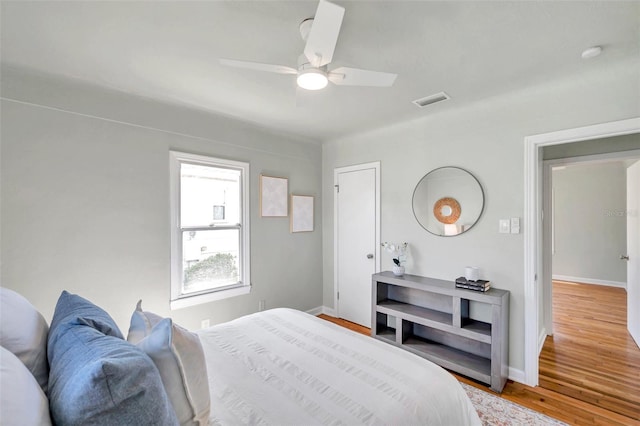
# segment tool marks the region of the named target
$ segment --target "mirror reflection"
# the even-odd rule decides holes
[[[472,174],[465,170],[457,167],[443,167],[433,170],[424,176],[417,184],[413,196],[413,209],[415,217],[422,227],[432,234],[440,236],[453,236],[461,234],[472,228],[481,216],[484,206],[484,196],[482,188],[479,182]]]

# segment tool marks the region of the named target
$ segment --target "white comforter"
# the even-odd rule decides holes
[[[405,351],[366,336],[360,335],[302,312],[288,309],[275,309],[255,314],[199,331],[206,358],[211,397],[211,424],[237,425],[254,424],[270,425],[355,424],[423,425],[481,425],[473,405],[456,379],[437,365]]]

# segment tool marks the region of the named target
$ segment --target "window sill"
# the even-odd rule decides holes
[[[170,301],[170,309],[175,310],[219,300],[250,293],[251,289],[251,285],[243,285],[241,286],[228,289],[215,291],[209,293],[189,296]]]

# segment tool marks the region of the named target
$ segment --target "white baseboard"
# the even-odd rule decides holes
[[[538,356],[540,356],[547,334],[547,332],[544,326],[540,332],[538,339]]]
[[[626,290],[626,282],[611,281],[607,280],[593,279],[589,278],[568,276],[562,275],[557,275],[555,274],[551,276],[553,280],[566,281],[580,283],[607,286],[625,288]]]
[[[508,377],[509,379],[522,384],[525,384],[525,375],[523,370],[512,368],[514,367],[509,367],[508,370]]]
[[[322,313],[323,313],[323,307],[321,306],[319,306],[306,311],[306,313],[310,314],[311,315],[316,316]]]
[[[325,306],[319,306],[306,311],[308,314],[316,316],[320,314],[323,314],[336,317],[335,316],[335,311],[333,308],[329,308]]]
[[[336,317],[337,317],[336,313],[334,308],[329,308],[325,306],[323,306],[322,309],[322,313],[329,316]]]

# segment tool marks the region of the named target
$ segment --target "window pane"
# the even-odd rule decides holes
[[[191,293],[235,284],[240,281],[239,247],[240,229],[229,230],[183,231],[183,293]]]
[[[181,227],[192,226],[208,226],[212,224],[224,225],[240,223],[240,170],[192,164],[181,163]]]

